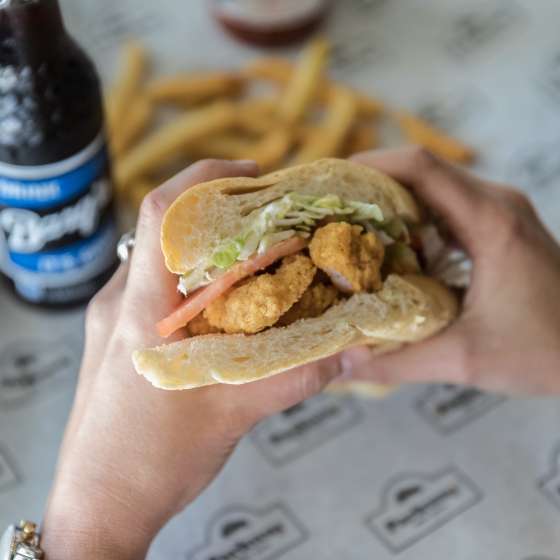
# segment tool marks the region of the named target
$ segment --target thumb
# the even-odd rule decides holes
[[[288,370],[264,380],[251,383],[244,386],[243,399],[245,403],[251,403],[252,411],[252,423],[255,423],[268,416],[287,409],[319,393],[336,377],[343,371],[340,362],[340,354],[324,359]]]
[[[405,383],[430,382],[445,382],[465,385],[468,381],[468,369],[466,365],[466,357],[464,341],[459,330],[452,328],[442,334],[428,340],[396,350],[386,354],[375,354],[373,350],[367,347],[357,347],[344,352],[341,358],[344,379],[368,380],[384,385],[393,385]]]
[[[487,190],[478,178],[422,149],[416,148],[403,148],[394,150],[382,150],[362,153],[352,157],[353,161],[371,166],[388,175],[407,186],[423,201],[444,218],[459,240],[471,252],[487,241],[480,239],[477,228],[472,226],[481,219],[483,205],[488,199]]]

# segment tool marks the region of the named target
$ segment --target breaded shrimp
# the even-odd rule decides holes
[[[314,264],[328,275],[335,286],[341,291],[346,293],[369,292],[378,290],[382,287],[382,283],[380,271],[384,256],[384,247],[380,239],[373,233],[364,233],[362,226],[341,222],[329,224],[316,230],[309,247],[311,257]]]
[[[283,259],[281,265],[274,274],[264,274],[253,277],[228,292],[210,304],[205,311],[204,315],[212,326],[221,329],[227,333],[255,333],[271,326],[298,301],[311,283],[317,270],[309,258],[300,253]]]
[[[187,331],[190,336],[199,336],[209,334],[213,334],[222,332],[219,328],[213,327],[208,321],[204,315],[204,313],[200,313],[200,314],[190,321],[187,326]]]
[[[334,286],[317,283],[309,287],[305,292],[299,301],[296,302],[280,319],[277,324],[279,326],[286,326],[300,319],[317,317],[334,304],[336,303],[338,292]]]

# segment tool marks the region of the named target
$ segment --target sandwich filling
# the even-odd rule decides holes
[[[280,242],[296,236],[310,238],[312,232],[322,220],[328,220],[367,224],[378,227],[383,224],[383,213],[377,205],[353,201],[344,201],[336,195],[329,195],[318,197],[292,192],[250,213],[245,220],[246,225],[242,233],[235,238],[224,240],[213,252],[206,263],[186,275],[181,276],[178,289],[185,295],[194,290],[211,283],[238,261],[245,261],[257,254],[261,255]]]
[[[179,289],[186,297],[181,306],[158,324],[159,333],[165,337],[185,326],[191,336],[213,333],[238,333],[253,334],[274,326],[286,326],[297,320],[319,316],[329,308],[357,293],[379,291],[389,273],[405,274],[421,272],[419,244],[413,229],[398,218],[387,219],[377,204],[346,200],[332,194],[318,197],[292,192],[248,214],[243,232],[235,238],[223,240],[199,268],[180,278]]]

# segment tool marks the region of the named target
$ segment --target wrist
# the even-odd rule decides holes
[[[73,516],[69,518],[63,515],[50,515],[45,518],[42,531],[41,546],[45,554],[45,560],[74,560],[78,557],[82,560],[98,560],[102,558],[106,560],[139,560],[146,557],[149,544],[143,537],[136,534],[127,526],[118,526],[107,527],[103,522],[94,527],[95,519],[90,519],[87,524],[76,522]]]
[[[42,525],[41,546],[45,553],[45,560],[73,560],[77,558],[84,560],[97,560],[101,558],[105,560],[139,560],[146,557],[149,546],[157,531],[142,525],[126,506],[101,498],[89,496],[63,496],[57,491],[51,497]]]

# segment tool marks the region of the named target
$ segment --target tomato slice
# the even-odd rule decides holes
[[[157,323],[156,327],[160,336],[166,338],[187,324],[210,304],[228,290],[239,281],[269,266],[281,258],[297,253],[306,247],[308,243],[306,239],[299,237],[293,237],[271,247],[267,252],[261,255],[256,255],[249,259],[238,263],[222,276],[207,286],[198,290],[189,296],[169,315]]]

